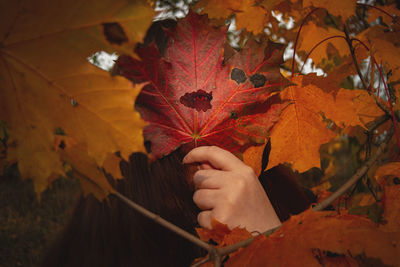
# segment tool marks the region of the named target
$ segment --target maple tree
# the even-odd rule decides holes
[[[233,1],[199,0],[186,17],[178,21],[172,30],[165,27],[161,30],[165,43],[154,41],[141,44],[154,15],[153,7],[148,1],[102,0],[101,5],[81,0],[71,6],[69,1],[41,1],[1,2],[1,8],[0,47],[0,171],[16,161],[22,177],[33,179],[38,197],[57,175],[65,175],[66,163],[71,165],[85,192],[94,194],[101,200],[111,192],[135,208],[140,209],[113,189],[108,183],[105,173],[120,179],[119,161],[134,152],[145,152],[144,140],[151,142],[151,155],[155,160],[183,145],[186,150],[201,145],[217,145],[236,153],[259,174],[281,164],[305,175],[313,168],[321,169],[324,176],[304,182],[319,198],[314,210],[320,210],[330,205],[338,211],[307,211],[290,219],[278,230],[268,237],[261,235],[254,239],[243,229],[230,230],[216,222],[214,231],[198,230],[203,241],[193,241],[209,251],[210,255],[194,265],[214,259],[217,266],[222,257],[244,246],[249,246],[231,254],[226,266],[256,266],[292,264],[314,265],[380,263],[392,266],[399,262],[399,188],[400,54],[400,11],[391,0],[382,5],[369,5],[352,1],[275,0],[253,1],[249,0]],[[357,150],[350,155],[358,169],[343,184],[337,181],[340,165],[337,155],[353,144]],[[98,51],[117,52],[120,56],[114,68],[113,75],[90,64],[86,58]],[[227,44],[228,28],[224,22],[234,18],[240,39],[235,50]],[[304,70],[307,59],[324,72],[322,77]],[[286,46],[293,47],[292,56],[284,63],[282,56]],[[268,164],[261,163],[264,152],[270,149]],[[302,247],[294,252],[293,243],[298,241],[300,235]],[[355,189],[343,201],[339,198],[351,188]],[[207,244],[210,238],[218,242],[217,248]],[[167,221],[161,221],[164,226],[177,229]],[[144,212],[155,220],[156,215]]]

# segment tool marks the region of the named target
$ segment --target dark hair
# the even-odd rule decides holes
[[[42,266],[75,266],[99,266],[189,266],[192,260],[205,252],[189,242],[157,224],[133,210],[114,196],[110,196],[108,200],[101,203],[91,195],[87,197],[81,196],[76,206],[71,219],[60,237],[47,254]],[[182,152],[178,150],[168,156],[149,164],[146,156],[138,153],[132,155],[129,162],[122,162],[121,167],[124,179],[114,182],[114,187],[122,194],[148,209],[187,231],[194,233],[194,228],[197,223],[197,215],[199,211],[193,202],[192,197],[194,190],[188,178],[188,169],[181,164]]]

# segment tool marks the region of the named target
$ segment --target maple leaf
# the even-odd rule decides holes
[[[281,98],[293,102],[283,112],[281,116],[281,120],[276,124],[271,133],[271,149],[268,169],[285,162],[291,163],[293,168],[301,172],[305,171],[313,167],[320,167],[319,148],[321,144],[326,143],[336,135],[327,128],[320,114],[321,108],[331,96],[325,93],[317,87],[312,85],[306,86],[291,86],[286,88],[281,94]],[[301,82],[302,77],[295,78]]]
[[[368,11],[368,23],[372,23],[372,22],[376,21],[376,19],[380,17],[385,24],[390,25],[393,23],[395,23],[396,17],[400,17],[400,10],[396,8],[396,4],[392,4],[390,5],[380,6],[376,6],[376,8],[370,8]],[[387,13],[385,15],[384,11],[385,12]]]
[[[384,114],[379,109],[374,102],[373,97],[363,90],[353,90],[339,89],[325,91],[318,86],[323,86],[323,78],[318,77],[313,74],[296,77],[291,81],[299,85],[287,87],[281,94],[281,99],[289,101],[293,103],[283,111],[281,118],[271,131],[271,151],[268,169],[285,162],[291,163],[293,168],[301,172],[305,171],[313,167],[320,167],[320,160],[319,149],[320,145],[329,142],[335,135],[332,131],[328,129],[324,117],[330,119],[338,126],[343,128],[351,126],[361,126],[365,128],[365,124]]]
[[[358,38],[366,44],[369,44],[370,48],[373,52],[376,62],[382,63],[384,68],[392,71],[392,75],[391,80],[395,81],[400,80],[400,36],[398,32],[388,31],[386,27],[383,27],[379,25],[376,25],[359,34]]]
[[[313,212],[311,209],[293,217],[283,223],[282,227],[268,237],[261,235],[254,240],[249,246],[239,251],[225,262],[223,266],[316,266],[333,264],[332,266],[345,265],[358,266],[357,261],[367,262],[373,258],[383,264],[394,266],[399,262],[400,249],[398,245],[400,232],[384,232],[371,221],[361,216],[345,214],[340,215],[335,212]]]
[[[236,28],[239,29],[246,28],[248,32],[253,32],[254,34],[258,34],[262,32],[264,28],[266,11],[263,6],[258,4],[253,0],[226,1],[212,0],[204,0],[198,2],[196,6],[200,8],[203,7],[201,13],[206,14],[211,18],[227,18],[234,13],[236,16]]]
[[[303,6],[304,8],[314,6],[312,7],[318,8],[322,8],[326,9],[329,13],[335,16],[341,16],[344,22],[346,20],[351,16],[354,15],[356,10],[356,0],[341,1],[319,0],[304,0],[303,2]]]
[[[57,175],[63,174],[62,164],[57,153],[53,148],[55,129],[60,128],[68,135],[87,145],[87,152],[100,167],[108,154],[118,151],[125,157],[135,151],[144,151],[141,134],[144,123],[133,109],[134,100],[141,87],[133,88],[130,82],[120,77],[111,77],[109,73],[95,67],[88,62],[87,57],[100,50],[110,52],[117,51],[128,52],[133,44],[142,38],[153,17],[153,9],[144,1],[103,1],[100,6],[97,2],[77,1],[73,4],[66,0],[54,2],[42,0],[37,2],[27,1],[23,2],[13,1],[7,3],[7,8],[1,8],[0,15],[4,21],[0,31],[0,85],[2,89],[0,93],[1,119],[6,121],[10,129],[10,136],[7,156],[9,160],[17,160],[22,178],[30,177],[34,180],[35,190],[38,194],[47,187],[47,178],[53,173]]]
[[[376,170],[375,175],[376,180],[383,186],[387,184],[384,179],[385,176],[392,176],[399,177],[400,175],[400,162],[391,162],[381,166]]]
[[[383,217],[385,218],[386,224],[383,225],[383,230],[391,232],[399,232],[400,230],[400,210],[399,206],[400,192],[400,185],[394,185],[392,186],[387,186],[385,187],[384,196],[384,212]],[[398,173],[397,171],[397,177],[399,174]]]
[[[187,148],[203,145],[216,145],[234,152],[238,152],[250,143],[262,143],[286,104],[280,102],[279,96],[273,93],[282,85],[283,79],[279,71],[282,55],[282,46],[267,42],[259,43],[253,40],[249,41],[246,47],[223,63],[223,47],[225,40],[225,29],[219,29],[209,25],[206,17],[190,12],[188,16],[178,23],[174,30],[168,32],[169,42],[164,56],[160,54],[154,45],[138,47],[137,52],[142,61],[125,56],[119,57],[117,64],[121,74],[135,82],[148,82],[138,97],[135,105],[149,125],[144,128],[144,138],[150,141],[152,154],[157,157],[168,154],[182,144],[188,143]]]
[[[218,247],[221,247],[234,244],[242,240],[252,237],[251,233],[250,233],[244,228],[235,227],[232,231],[227,225],[220,222],[214,218],[211,218],[211,223],[212,229],[200,228],[196,228],[196,231],[199,236],[201,240],[208,242],[212,240],[217,243],[218,243]]]
[[[250,166],[254,171],[257,177],[258,176],[262,173],[262,158],[265,146],[250,146],[243,154],[243,162]]]
[[[299,39],[298,46],[298,51],[304,51],[310,53],[313,48],[320,42],[334,36],[344,36],[344,34],[340,31],[330,27],[325,28],[319,27],[313,22],[309,22],[309,23],[303,26]],[[335,50],[340,57],[344,57],[349,55],[349,50],[348,46],[346,42],[343,38],[333,38],[323,42],[312,52],[310,56],[313,60],[314,64],[318,66],[324,58],[328,58],[329,49],[330,47]]]
[[[98,166],[94,159],[88,155],[86,145],[85,145],[70,137],[57,135],[54,146],[56,151],[60,154],[62,160],[72,166],[74,171],[74,177],[79,178],[84,195],[92,194],[99,200],[103,200],[111,193],[115,191],[108,181],[103,171]],[[117,177],[123,177],[122,176],[115,176]]]
[[[196,231],[201,240],[208,242],[216,242],[218,247],[222,247],[232,245],[238,242],[252,237],[251,233],[244,228],[235,227],[231,230],[227,225],[220,222],[214,218],[211,218],[211,223],[212,229],[200,228],[196,228]],[[205,267],[214,265],[210,262],[209,262],[204,265],[200,265]],[[205,259],[204,257],[195,260],[195,262]],[[234,255],[238,252],[234,252],[229,255]]]

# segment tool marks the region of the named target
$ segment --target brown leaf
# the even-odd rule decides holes
[[[400,162],[391,162],[379,167],[375,173],[375,177],[379,184],[380,184],[383,186],[391,184],[391,181],[389,181],[385,180],[385,176],[389,176],[390,178],[399,177],[400,179]]]
[[[392,186],[386,186],[385,188],[384,199],[384,212],[383,216],[385,219],[387,223],[382,227],[385,231],[392,232],[400,232],[400,206],[399,208],[400,202],[400,185],[396,185]],[[398,176],[399,172],[397,172]]]

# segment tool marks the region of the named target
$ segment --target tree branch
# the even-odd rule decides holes
[[[375,153],[371,156],[369,160],[364,163],[362,167],[358,169],[356,173],[344,184],[336,191],[323,201],[319,203],[313,207],[313,211],[320,211],[324,209],[328,206],[339,197],[349,190],[358,180],[364,176],[372,165],[377,161],[378,157],[382,154],[391,138],[394,132],[394,128],[392,127],[386,138],[379,146]]]
[[[219,255],[219,259],[220,259],[224,256],[229,254],[239,249],[239,248],[243,248],[246,247],[252,243],[256,237],[251,237],[251,238],[243,240],[232,245],[224,247],[218,248],[217,248],[215,252]],[[214,265],[216,257],[211,255],[210,256],[210,257],[204,259],[190,266],[193,267],[197,267],[201,265],[214,259]],[[277,227],[269,230],[261,234],[268,236],[275,232],[276,230],[280,228],[280,226]]]
[[[203,248],[208,251],[211,255],[216,249],[215,247],[203,241],[197,237],[169,222],[162,218],[158,215],[151,212],[119,193],[116,190],[113,194],[128,205],[143,215],[147,217],[175,233],[195,244]]]

